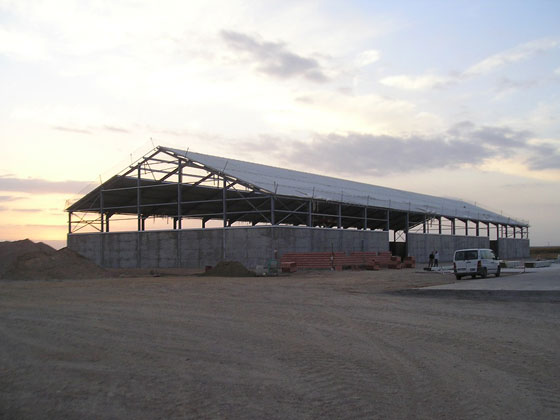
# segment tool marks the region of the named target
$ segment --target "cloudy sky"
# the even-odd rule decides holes
[[[140,0],[84,1],[0,1],[0,136],[3,158],[0,167],[0,240],[23,239],[64,241],[66,230],[65,200],[78,194],[88,183],[106,179],[158,144],[350,179],[423,193],[462,199],[518,219],[529,220],[532,245],[560,244],[560,3],[556,1],[319,1],[144,1]]]

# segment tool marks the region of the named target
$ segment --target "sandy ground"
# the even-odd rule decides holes
[[[560,418],[560,308],[559,303],[445,298],[393,294],[386,291],[455,281],[452,275],[385,270],[378,272],[313,272],[277,278],[222,278],[174,277],[52,281],[0,282],[0,419],[42,418],[121,419],[175,418],[335,419],[545,419]]]

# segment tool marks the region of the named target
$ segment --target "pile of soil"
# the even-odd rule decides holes
[[[236,261],[220,261],[216,266],[209,270],[202,274],[206,276],[227,277],[255,277],[256,273],[252,271],[247,269],[244,265]]]
[[[25,240],[0,242],[0,279],[19,280],[81,279],[107,277],[111,275],[105,270],[86,258],[67,248],[57,250],[43,243],[35,243],[27,239]]]

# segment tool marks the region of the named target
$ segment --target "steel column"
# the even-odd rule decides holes
[[[388,210],[386,210],[386,231],[389,232],[390,230],[390,211]]]
[[[275,198],[272,196],[271,195],[270,202],[271,211],[270,216],[270,220],[272,225],[275,225]]]
[[[99,196],[100,204],[100,232],[103,233],[104,231],[104,211],[103,206],[103,188],[100,188],[100,198]]]
[[[338,205],[338,220],[337,227],[339,230],[342,226],[342,205],[340,202]]]
[[[405,257],[408,257],[409,247],[408,243],[409,235],[408,237],[409,225],[409,212],[406,212],[405,221],[405,232],[404,230],[405,236]]]
[[[227,181],[225,175],[223,178],[223,190],[222,197],[223,217],[223,227],[227,227],[227,205],[226,201],[227,193]]]
[[[178,172],[177,195],[177,224],[176,228],[178,229],[182,229],[182,208],[181,204],[182,200],[182,172],[183,167],[180,159],[178,162]]]
[[[141,198],[140,195],[141,194],[140,189],[141,169],[141,165],[139,164],[137,168],[137,186],[136,184],[137,192],[137,211],[138,231],[142,231],[142,225],[140,209]]]

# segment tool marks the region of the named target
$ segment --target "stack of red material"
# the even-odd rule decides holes
[[[295,261],[282,261],[281,264],[281,271],[284,272],[290,272],[288,273],[296,272],[297,270],[297,265]]]
[[[333,253],[329,252],[315,252],[313,253],[287,253],[281,256],[281,263],[290,262],[294,262],[298,268],[311,269],[327,269],[334,268],[334,260],[338,257],[345,257],[345,252],[337,252]]]
[[[353,253],[348,256],[337,256],[334,261],[335,269],[339,271],[345,268],[348,268],[356,270],[359,269],[378,270],[380,268],[371,257],[364,256],[357,253]]]
[[[401,262],[401,257],[397,256],[391,256],[390,259],[388,266],[389,269],[400,269],[404,266],[403,265]]]
[[[387,251],[383,251],[379,253],[373,252],[353,252],[352,255],[359,255],[366,259],[367,261],[372,262],[380,268],[388,268],[391,261],[391,252]]]
[[[350,257],[358,257],[362,259],[362,264],[366,270],[379,270],[381,267],[379,258],[377,252],[352,252]]]
[[[403,261],[404,268],[415,268],[415,257],[413,256],[408,256],[410,257],[406,257]]]
[[[377,252],[352,252],[349,256],[342,252],[337,252],[333,253],[327,252],[301,253],[287,253],[282,256],[280,261],[283,272],[296,272],[297,268],[308,269],[335,269],[338,271],[345,269],[356,269],[378,270],[382,268],[398,269],[415,267],[415,261],[414,257],[408,257],[402,262],[400,256],[392,256],[390,251]]]

